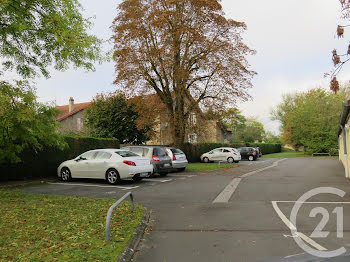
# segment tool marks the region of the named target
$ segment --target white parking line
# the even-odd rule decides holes
[[[235,191],[239,184],[242,179],[260,172],[277,166],[279,162],[286,160],[287,159],[280,159],[280,160],[273,162],[273,164],[269,166],[247,173],[237,178],[234,178],[216,198],[213,202],[214,203],[224,203],[228,202],[231,197]]]
[[[295,203],[310,204],[350,204],[350,202],[310,202],[294,201],[275,201],[273,202],[280,203]]]
[[[228,201],[231,197],[241,180],[241,178],[236,178],[232,180],[230,184],[226,186],[226,187],[216,198],[213,202],[214,203],[224,203],[228,202]]]
[[[187,177],[188,178],[195,177],[198,175],[169,175],[166,177]]]
[[[321,251],[323,251],[327,250],[327,249],[315,242],[315,241],[304,234],[296,231],[297,230],[295,226],[295,225],[292,224],[282,212],[279,208],[277,204],[278,201],[272,201],[272,205],[278,215],[285,224],[290,230],[295,230],[298,237],[302,238],[303,240],[315,248]]]
[[[281,159],[276,161],[272,163],[272,165],[262,168],[256,170],[245,174],[240,177],[243,178],[244,178],[255,174],[271,168],[276,167],[279,163],[280,162],[284,161],[285,160],[287,159],[285,158],[283,159]]]
[[[106,185],[102,185],[86,184],[69,183],[49,183],[47,184],[52,184],[68,186],[79,186],[92,187],[109,188],[119,188],[123,190],[127,190],[134,189],[138,188],[140,186],[129,187],[119,186],[109,185],[111,186]]]
[[[174,179],[161,180],[154,178],[156,179],[148,178],[147,179],[143,179],[142,181],[146,181],[157,182],[163,183],[168,182],[173,180]]]

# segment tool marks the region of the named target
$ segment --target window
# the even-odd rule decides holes
[[[195,113],[191,113],[189,116],[189,122],[191,126],[192,126],[196,125],[197,121],[196,122],[197,118],[196,120],[196,114]]]
[[[111,153],[99,151],[95,157],[95,159],[110,159],[112,155],[113,154],[109,154]]]
[[[122,157],[135,157],[140,156],[130,151],[116,151],[115,153]]]
[[[132,147],[130,151],[131,151],[136,154],[140,156],[143,156],[143,148],[141,147]]]
[[[170,149],[173,154],[175,155],[179,155],[184,154],[180,149]]]
[[[230,150],[226,149],[224,149],[223,152],[226,153],[230,153]]]
[[[147,156],[147,155],[149,151],[149,149],[147,148],[143,148],[143,156]]]
[[[153,150],[153,155],[158,156],[167,156],[167,154],[165,150],[165,149],[159,147],[155,147]]]
[[[95,156],[97,152],[95,151],[89,151],[91,152],[87,152],[81,155],[80,154],[80,158],[86,160],[90,160],[94,159]]]
[[[188,142],[191,143],[197,143],[197,134],[193,133],[192,133],[188,135]]]
[[[222,149],[215,149],[211,152],[217,153],[221,153],[222,151]]]
[[[83,122],[81,118],[77,118],[77,130],[80,131],[81,131],[83,126]]]

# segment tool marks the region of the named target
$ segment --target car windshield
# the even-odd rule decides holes
[[[122,157],[133,157],[140,156],[130,151],[115,151],[117,152],[114,152]]]
[[[176,155],[185,154],[179,149],[170,149],[173,154]]]

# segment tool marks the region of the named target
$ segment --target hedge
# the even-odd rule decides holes
[[[281,144],[277,143],[247,143],[240,142],[232,144],[218,143],[202,143],[194,144],[186,143],[184,148],[184,152],[189,162],[199,162],[200,160],[200,156],[204,153],[208,152],[216,148],[221,147],[233,147],[235,148],[242,147],[246,146],[259,147],[262,153],[262,154],[266,154],[275,153],[281,152],[282,147]]]
[[[22,162],[15,164],[1,164],[0,167],[1,172],[0,181],[15,180],[19,180],[31,178],[42,178],[53,177],[57,175],[57,168],[62,161],[74,158],[84,152],[89,150],[101,148],[119,148],[119,142],[114,139],[108,139],[88,137],[63,136],[68,146],[67,146],[65,150],[60,150],[48,147],[43,149],[41,152],[36,153],[29,149],[25,150],[21,155]]]

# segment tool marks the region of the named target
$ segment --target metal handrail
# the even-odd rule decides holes
[[[131,192],[128,192],[115,203],[110,207],[107,213],[106,224],[106,228],[105,232],[106,236],[106,241],[110,241],[110,222],[113,210],[123,201],[128,197],[130,196],[131,204],[131,211],[134,211],[134,203],[133,196]]]

